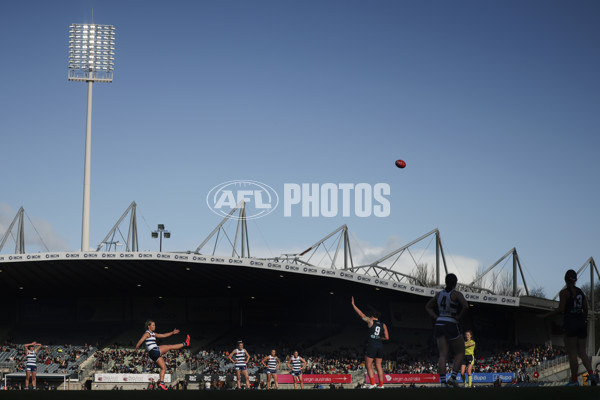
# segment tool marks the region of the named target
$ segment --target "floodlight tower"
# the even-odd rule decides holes
[[[86,138],[84,172],[84,192],[82,220],[82,228],[81,251],[89,251],[90,211],[91,143],[92,90],[92,82],[112,82],[114,66],[114,27],[110,25],[92,24],[72,24],[70,27],[68,81],[82,81],[88,83]]]

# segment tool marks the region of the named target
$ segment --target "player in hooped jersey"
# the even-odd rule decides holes
[[[263,366],[267,368],[267,389],[271,389],[270,381],[272,376],[276,390],[278,389],[278,385],[277,372],[280,366],[280,361],[276,354],[276,350],[272,349],[270,355],[263,358],[261,362]]]
[[[369,388],[383,388],[383,370],[382,366],[383,350],[383,345],[382,341],[387,341],[389,338],[387,327],[383,322],[379,320],[380,312],[372,310],[370,316],[366,316],[355,304],[353,296],[352,299],[352,305],[355,311],[368,325],[369,330],[365,355],[365,363],[370,382]],[[376,367],[379,381],[379,385],[376,386],[374,377],[373,364],[374,359]]]
[[[241,389],[241,375],[244,374],[247,389],[250,389],[249,374],[248,376],[247,363],[249,362],[250,358],[249,354],[244,347],[243,341],[239,340],[238,343],[238,348],[233,350],[228,357],[230,361],[234,363],[237,375],[237,389]]]
[[[436,319],[434,329],[434,335],[436,339],[439,352],[438,371],[440,379],[440,383],[444,388],[447,384],[454,387],[458,387],[458,383],[456,379],[457,374],[460,370],[465,350],[465,344],[457,321],[461,318],[468,308],[468,304],[463,295],[459,291],[455,290],[458,280],[455,274],[450,273],[446,276],[445,281],[446,287],[436,294],[426,305],[426,309],[429,314]],[[451,345],[455,355],[452,370],[451,378],[446,382],[446,362],[449,349]]]
[[[594,386],[598,384],[597,379],[593,373],[591,363],[586,351],[587,323],[588,306],[586,297],[582,290],[575,286],[577,279],[577,273],[572,269],[567,271],[564,278],[566,287],[559,292],[559,304],[558,308],[550,312],[539,315],[542,319],[553,315],[563,313],[563,320],[564,340],[568,355],[571,372],[571,378],[565,386],[579,386],[578,379],[578,371],[579,367],[577,357],[581,358],[582,363],[588,372],[588,381]]]
[[[25,388],[28,389],[29,380],[31,379],[32,389],[36,389],[37,360],[36,352],[40,349],[42,345],[34,341],[34,342],[26,344],[24,346],[26,353],[26,371]]]
[[[180,332],[177,328],[168,333],[161,334],[159,333],[155,333],[156,325],[154,321],[148,320],[145,324],[146,330],[138,342],[135,347],[137,349],[144,343],[149,356],[160,368],[160,378],[157,387],[163,390],[168,390],[164,383],[164,378],[166,371],[166,365],[162,355],[171,350],[178,350],[184,347],[189,347],[190,343],[190,336],[186,335],[186,341],[182,343],[171,345],[159,345],[155,342],[157,338],[165,338],[179,333]]]
[[[297,384],[300,383],[300,389],[304,389],[303,382],[302,372],[305,368],[307,364],[306,360],[299,356],[298,351],[294,351],[293,355],[289,359],[287,363],[288,368],[291,370],[291,374],[293,378],[294,384],[294,389],[297,389]]]

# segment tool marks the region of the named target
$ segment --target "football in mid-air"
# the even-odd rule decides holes
[[[398,168],[405,168],[406,166],[406,162],[403,160],[397,160],[396,159],[395,164]]]

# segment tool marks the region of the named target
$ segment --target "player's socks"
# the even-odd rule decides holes
[[[440,374],[440,383],[443,385],[447,384],[446,383],[446,375],[444,374]]]
[[[466,380],[466,378],[465,374],[461,374],[462,382],[464,383],[468,382]]]
[[[375,381],[374,377],[371,377],[370,380],[371,385],[373,386],[375,385]]]
[[[455,380],[456,380],[457,372],[455,371],[453,371],[451,375],[451,378]]]
[[[188,335],[187,334],[185,342],[183,342],[184,347],[189,347],[190,345],[190,336]]]
[[[472,376],[470,373],[468,376],[468,384],[470,388],[472,385]]]

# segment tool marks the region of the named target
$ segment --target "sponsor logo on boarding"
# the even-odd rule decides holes
[[[211,189],[207,195],[206,200],[208,207],[216,214],[223,217],[227,216],[239,206],[243,201],[245,209],[244,219],[254,219],[266,216],[277,208],[279,201],[279,197],[276,191],[268,185],[257,181],[247,180],[234,180],[219,184]],[[229,217],[240,219],[234,213]]]
[[[358,276],[358,279],[359,281],[363,281],[369,283],[371,282],[371,278],[363,276]]]
[[[479,298],[481,297],[477,294],[474,294],[466,293],[465,296],[466,299],[477,300],[481,299]]]
[[[516,299],[510,298],[503,298],[503,302],[505,302],[509,304],[516,304]]]
[[[335,275],[336,273],[337,272],[330,270],[326,270],[324,269],[320,272],[324,275]]]
[[[264,263],[259,261],[251,261],[250,263],[251,265],[262,266],[264,265]]]
[[[343,272],[340,272],[340,276],[343,277],[353,279],[354,277],[354,275],[346,272],[347,273]]]
[[[152,254],[148,254],[140,253],[139,256],[141,258],[152,258]],[[157,257],[160,257],[160,254],[157,254]]]
[[[286,265],[285,268],[287,270],[295,271],[299,271],[300,269],[299,267],[291,265]]]
[[[313,273],[313,274],[317,272],[317,269],[315,268],[311,268],[305,267],[303,270],[304,272]]]
[[[57,258],[61,257],[57,254],[46,254],[46,257],[47,259],[52,258]]]
[[[236,259],[229,259],[228,263],[229,262],[231,264],[242,264],[243,262],[242,260]]]
[[[484,296],[484,300],[486,301],[490,301],[497,302],[498,300],[498,298],[493,296]]]

